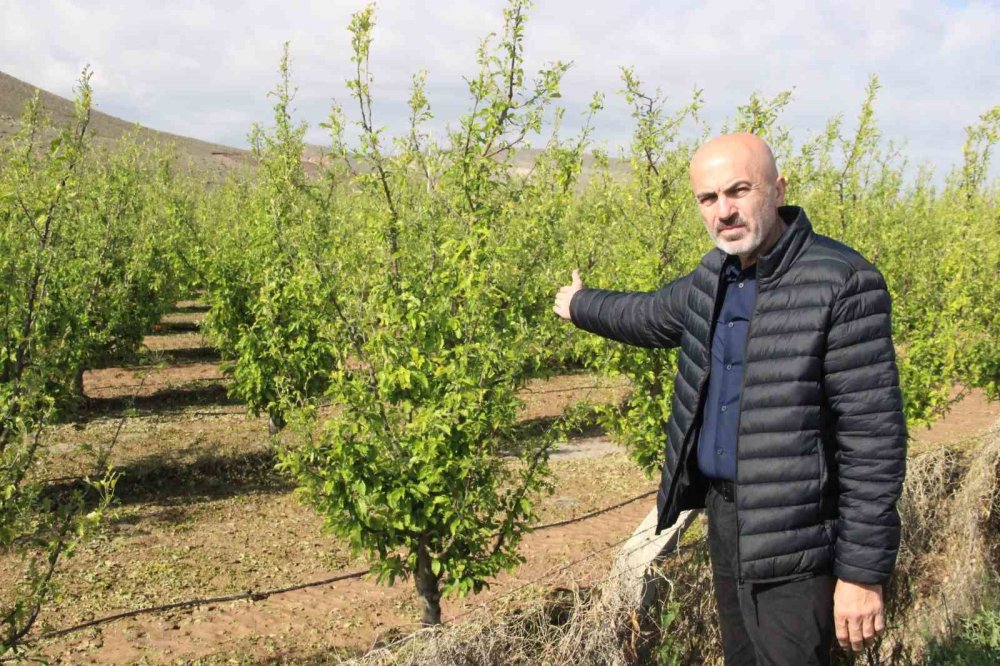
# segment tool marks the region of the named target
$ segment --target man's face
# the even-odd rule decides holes
[[[754,256],[762,244],[774,242],[778,225],[777,207],[783,203],[785,185],[784,178],[777,176],[770,154],[764,156],[752,146],[748,146],[732,141],[721,141],[715,145],[709,144],[697,154],[691,165],[691,183],[705,227],[717,246],[726,253],[743,257]]]

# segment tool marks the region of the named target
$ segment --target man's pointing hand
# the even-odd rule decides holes
[[[564,320],[570,320],[570,303],[573,297],[576,293],[585,287],[580,277],[578,269],[572,270],[572,283],[560,288],[556,295],[553,309],[556,314]]]

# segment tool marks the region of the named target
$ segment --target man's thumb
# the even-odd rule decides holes
[[[580,277],[579,272],[576,268],[572,272],[572,286],[576,288],[580,288],[581,289],[585,287]]]

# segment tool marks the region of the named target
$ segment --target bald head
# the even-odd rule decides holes
[[[778,178],[778,171],[773,154],[767,143],[757,136],[749,133],[735,133],[716,136],[704,144],[696,151],[690,163],[691,180],[694,181],[696,171],[700,171],[715,163],[722,161],[734,162],[753,171],[771,183]]]
[[[778,208],[784,202],[785,180],[779,175],[773,154],[767,144],[757,136],[745,132],[718,136],[703,144],[695,153],[690,164],[690,181],[706,228],[718,247],[728,254],[739,255],[745,266],[755,262],[757,256],[772,246],[785,228],[778,214]]]

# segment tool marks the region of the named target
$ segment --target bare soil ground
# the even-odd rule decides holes
[[[979,435],[1000,419],[1000,401],[989,401],[983,392],[977,390],[963,393],[956,387],[952,397],[959,400],[945,416],[930,427],[911,428],[910,435],[914,442],[911,448],[911,452],[922,450],[937,444],[958,442]]]
[[[368,565],[336,539],[323,534],[319,517],[295,500],[290,483],[274,470],[265,420],[246,416],[243,407],[228,400],[217,356],[196,329],[203,310],[195,303],[183,303],[161,326],[161,334],[147,337],[150,364],[127,368],[107,368],[87,373],[84,388],[93,401],[80,421],[55,426],[46,433],[52,454],[46,467],[47,478],[57,479],[82,473],[92,456],[85,448],[106,446],[121,428],[111,459],[122,472],[117,491],[118,502],[101,534],[61,568],[59,599],[45,610],[36,635],[118,612],[184,600],[280,588],[363,570]],[[44,654],[60,663],[327,663],[336,654],[358,654],[378,640],[414,630],[419,611],[411,582],[386,588],[366,579],[354,579],[271,596],[263,600],[206,605],[187,610],[139,615],[41,643]],[[522,546],[527,562],[500,578],[482,595],[444,601],[446,622],[487,605],[507,604],[556,586],[586,585],[606,571],[616,548],[653,505],[651,497],[587,520],[532,533]],[[553,460],[557,490],[541,504],[542,524],[569,519],[619,502],[656,488],[616,446],[600,433],[589,433],[564,445]],[[554,418],[574,401],[619,401],[628,387],[622,382],[609,384],[585,373],[532,382],[525,390],[524,420]],[[1000,406],[973,392],[932,429],[912,432],[918,447],[973,436],[1000,417]],[[0,558],[0,581],[10,580],[17,561]]]

